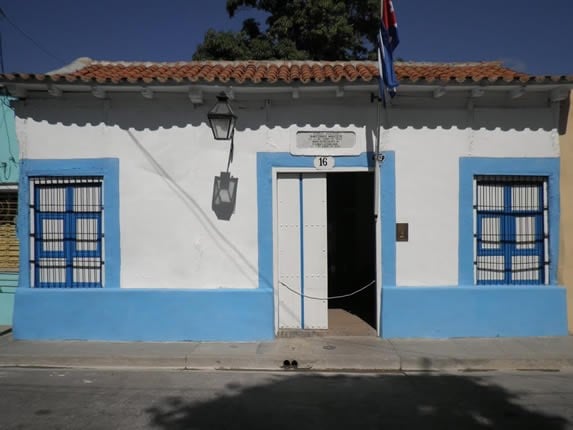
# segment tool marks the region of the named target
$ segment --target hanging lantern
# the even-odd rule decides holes
[[[224,93],[217,96],[217,102],[213,108],[209,111],[207,115],[211,129],[212,129],[215,140],[230,140],[233,136],[237,117],[232,110],[228,102],[228,98]]]

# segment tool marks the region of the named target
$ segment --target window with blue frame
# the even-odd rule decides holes
[[[475,217],[475,278],[477,284],[547,284],[549,262],[547,257],[548,241],[547,177],[534,176],[476,176],[474,205]]]
[[[94,288],[103,287],[104,254],[103,195],[103,177],[31,177],[30,181],[31,241],[31,260],[32,286],[39,288]]]

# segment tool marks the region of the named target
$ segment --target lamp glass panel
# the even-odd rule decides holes
[[[236,124],[237,117],[236,116],[232,116],[231,119],[229,131],[229,138],[233,136],[234,131]]]
[[[213,118],[209,121],[211,121],[211,125],[214,135],[215,139],[228,139],[230,135],[230,128],[231,122],[229,118]]]
[[[218,196],[221,202],[226,203],[231,203],[233,202],[236,185],[236,179],[230,178],[221,177],[219,184]]]
[[[231,201],[231,194],[229,190],[227,189],[221,189],[219,192],[219,197],[221,202],[226,203],[230,203]]]

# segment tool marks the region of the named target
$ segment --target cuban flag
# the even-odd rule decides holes
[[[395,74],[393,62],[393,55],[395,48],[399,45],[398,28],[395,11],[391,0],[381,0],[381,23],[378,35],[378,53],[379,81],[380,97],[385,103],[385,88],[392,98],[395,94],[399,84]]]

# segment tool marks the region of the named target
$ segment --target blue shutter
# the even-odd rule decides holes
[[[493,177],[481,176],[477,178],[476,199],[476,280],[478,284],[545,284],[545,236],[544,219],[545,213],[544,190],[544,178],[534,177]]]
[[[102,287],[103,271],[103,248],[101,178],[34,178],[34,256],[33,260],[35,281],[33,286],[43,288],[93,288]]]

